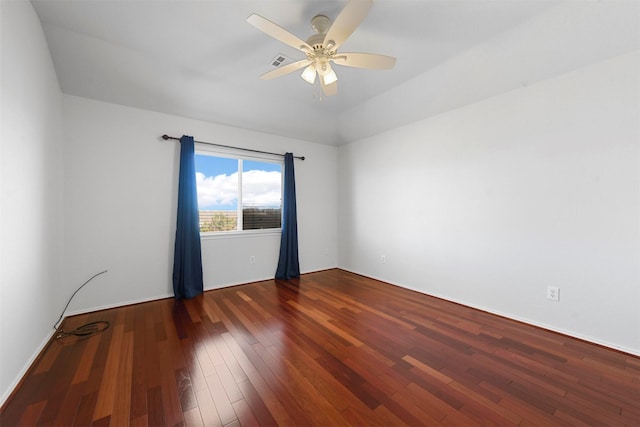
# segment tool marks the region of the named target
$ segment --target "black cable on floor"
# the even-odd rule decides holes
[[[107,329],[111,324],[107,321],[102,320],[85,324],[81,326],[70,331],[59,330],[54,338],[59,339],[69,336],[75,336],[84,337],[88,336],[102,332]]]
[[[87,337],[104,331],[110,326],[109,322],[102,320],[88,323],[70,331],[66,331],[57,328],[58,325],[63,317],[65,312],[75,295],[86,285],[93,279],[98,276],[107,272],[105,269],[104,271],[97,273],[86,281],[72,294],[61,313],[59,318],[53,326],[53,328],[57,330],[55,337],[56,340],[66,337],[71,336]]]

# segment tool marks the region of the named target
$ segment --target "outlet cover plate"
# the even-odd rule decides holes
[[[552,286],[548,286],[547,289],[547,299],[554,301],[559,302],[559,287]]]

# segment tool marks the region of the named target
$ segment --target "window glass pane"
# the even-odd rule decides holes
[[[201,232],[210,232],[281,228],[282,164],[272,162],[219,157],[201,153],[195,155],[196,177]],[[238,217],[239,212],[243,217]]]
[[[200,232],[237,230],[238,195],[238,159],[225,158],[196,154],[195,159],[198,202],[200,217]]]
[[[282,165],[277,163],[243,160],[242,189],[243,229],[247,230],[254,229],[281,228],[281,202],[282,180],[281,175]]]

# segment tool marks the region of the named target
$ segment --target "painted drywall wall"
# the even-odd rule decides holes
[[[164,133],[174,136],[189,134],[198,140],[281,153],[289,151],[306,156],[306,160],[295,162],[301,271],[306,272],[335,267],[337,263],[337,148],[329,146],[260,133],[65,95],[64,100],[65,131],[67,136],[65,167],[65,240],[64,285],[69,293],[98,271],[109,270],[81,291],[70,307],[71,313],[173,295],[171,282],[175,228],[179,145],[176,141],[164,141],[159,137]],[[279,234],[227,238],[203,238],[202,245],[205,288],[209,289],[272,278],[275,272],[279,248]],[[255,263],[249,264],[249,256],[255,256]]]
[[[339,149],[339,267],[430,294],[631,352],[640,355],[640,179],[639,175],[640,113],[640,53],[634,52],[474,104],[349,144]],[[546,286],[560,287],[560,302],[553,302],[546,299]]]
[[[62,127],[61,112],[62,96],[40,23],[30,3],[1,1],[0,5],[1,25],[1,132],[1,199],[0,324],[0,404],[5,401],[11,391],[53,332],[53,326],[64,306],[64,296],[59,293],[61,276],[62,248]]]

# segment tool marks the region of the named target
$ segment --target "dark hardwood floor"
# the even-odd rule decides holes
[[[288,425],[294,426],[443,425],[511,425],[534,426],[565,425],[619,425],[640,426],[640,358],[338,270],[331,270],[304,275],[297,284],[267,281],[207,292],[192,300],[177,302],[167,299],[73,317],[64,321],[66,331],[90,321],[107,320],[112,326],[104,332],[85,339],[71,337],[51,342],[1,412],[1,426],[25,425],[162,426],[188,425],[227,426]]]

